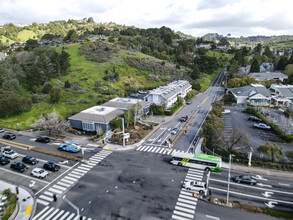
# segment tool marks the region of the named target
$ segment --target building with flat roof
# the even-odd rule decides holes
[[[105,132],[106,131],[111,129],[110,122],[111,121],[124,113],[124,111],[117,109],[113,107],[101,106],[96,106],[89,108],[82,111],[81,112],[70,117],[67,119],[70,121],[71,127],[75,129],[93,132],[98,131],[102,128]]]

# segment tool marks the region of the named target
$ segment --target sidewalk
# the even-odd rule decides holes
[[[18,192],[19,190],[18,199],[18,204],[14,212],[11,217],[14,217],[11,219],[18,220],[28,220],[32,218],[34,214],[36,207],[36,200],[34,195],[32,191],[22,186],[18,186]],[[0,191],[4,191],[6,189],[10,189],[12,193],[16,193],[16,185],[8,183],[8,182],[1,180],[0,181]]]

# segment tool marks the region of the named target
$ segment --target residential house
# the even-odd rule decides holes
[[[195,45],[195,47],[196,49],[201,48],[210,49],[211,48],[211,44],[209,43],[203,43]]]
[[[224,45],[218,44],[217,45],[217,49],[227,50],[231,49],[231,46],[230,45],[222,44]]]
[[[96,132],[102,129],[105,131],[107,131],[111,129],[110,121],[111,121],[124,113],[124,111],[117,109],[113,107],[101,106],[95,106],[88,109],[84,110],[79,113],[68,118],[70,122],[72,128],[85,131]]]
[[[274,64],[272,63],[265,62],[261,64],[260,67],[260,72],[270,72],[274,71]]]
[[[8,55],[6,53],[0,52],[0,60],[4,60]]]
[[[251,73],[247,76],[252,77],[253,77],[257,80],[262,82],[266,80],[266,79],[269,80],[273,79],[282,81],[283,83],[284,79],[286,79],[289,77],[283,73],[279,71],[274,71],[276,72],[261,72]]]
[[[272,95],[272,103],[278,106],[288,106],[293,103],[293,85],[279,85],[273,84],[269,89]]]
[[[260,84],[252,84],[247,86],[235,88],[231,88],[227,89],[226,94],[231,93],[232,93],[235,99],[237,104],[243,103],[244,104],[248,103],[254,105],[269,105],[271,101],[271,95],[268,89],[264,86]]]

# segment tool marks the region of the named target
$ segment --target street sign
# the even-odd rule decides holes
[[[124,135],[124,139],[130,138],[130,133],[125,133]]]

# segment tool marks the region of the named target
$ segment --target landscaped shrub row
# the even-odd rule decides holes
[[[82,160],[82,157],[73,155],[72,154],[68,154],[63,152],[50,150],[36,147],[34,147],[30,149],[37,152],[41,152],[42,153],[51,155],[56,156],[67,159],[71,160],[80,161]]]

